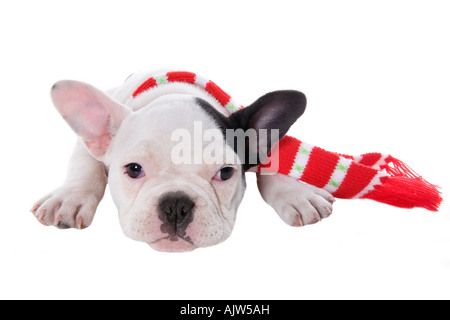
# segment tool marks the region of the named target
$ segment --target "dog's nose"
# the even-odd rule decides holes
[[[193,215],[195,204],[193,200],[185,193],[181,191],[176,192],[172,192],[164,194],[160,197],[159,206],[159,218],[166,224],[172,227],[176,230],[181,227],[186,227],[193,219]]]

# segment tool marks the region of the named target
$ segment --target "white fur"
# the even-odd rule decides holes
[[[213,178],[223,165],[215,164],[189,164],[175,165],[170,161],[171,151],[175,143],[170,138],[174,129],[185,129],[192,133],[194,121],[201,121],[203,130],[216,128],[217,124],[195,102],[194,97],[199,97],[207,101],[223,114],[228,115],[226,110],[209,94],[204,90],[189,84],[177,83],[156,87],[134,99],[129,99],[135,89],[152,75],[144,73],[131,76],[123,85],[107,92],[115,102],[108,102],[108,110],[113,109],[114,122],[121,124],[111,132],[112,140],[103,153],[97,151],[96,159],[89,153],[84,144],[91,148],[89,143],[80,139],[73,154],[67,178],[64,185],[38,201],[32,210],[41,223],[62,228],[70,227],[83,228],[90,226],[108,181],[113,199],[118,209],[121,226],[125,234],[130,238],[148,243],[157,250],[170,251],[186,251],[219,243],[229,236],[233,228],[237,210],[245,190],[245,184],[242,178],[242,166],[234,165],[236,172],[230,180],[216,182]],[[330,215],[333,198],[327,191],[300,183],[291,178],[277,174],[272,176],[258,176],[258,186],[265,201],[272,205],[286,223],[296,226],[314,223]],[[157,214],[158,201],[163,194],[176,191],[184,191],[196,204],[193,222],[188,225],[186,232],[191,242],[181,240],[171,242],[161,230],[161,222]],[[53,91],[54,103],[64,115],[65,109],[57,106],[63,103],[65,92],[69,90],[94,90],[92,95],[102,101],[106,99],[99,91],[83,84],[64,82]],[[145,171],[145,177],[134,180],[124,173],[124,166],[130,163],[140,163]],[[84,124],[79,124],[77,119],[67,120],[76,131],[91,130]],[[222,156],[236,158],[234,151],[224,143]],[[87,106],[81,100],[79,109]],[[133,111],[122,111],[123,105]],[[105,112],[101,107],[98,112]],[[102,145],[95,147],[101,150]]]

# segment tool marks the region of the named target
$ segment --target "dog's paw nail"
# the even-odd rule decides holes
[[[299,214],[299,225],[300,227],[305,225],[304,224],[304,223],[302,218]]]
[[[298,213],[294,219],[294,223],[293,221],[292,226],[297,227],[301,227],[303,226],[303,222],[302,218]]]
[[[328,207],[326,207],[324,208],[326,212],[330,215],[332,214],[332,209]]]
[[[36,215],[36,216],[39,221],[43,221],[42,220],[46,213],[46,210],[45,209],[43,210],[39,213],[38,214],[38,210],[35,215]]]
[[[36,212],[39,207],[39,205],[37,205],[33,206],[30,210],[30,212],[34,214],[36,217]]]
[[[79,230],[84,229],[83,222],[83,217],[79,217],[78,216],[76,225]]]
[[[57,227],[62,220],[62,215],[58,214],[60,215],[57,215],[55,220],[55,224]]]
[[[321,221],[321,218],[319,214],[315,213],[311,221],[311,224],[313,224],[317,223]]]

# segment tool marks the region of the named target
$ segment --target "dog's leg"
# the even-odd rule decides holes
[[[83,229],[89,226],[92,222],[97,207],[104,194],[107,181],[107,176],[104,164],[96,160],[89,154],[81,141],[78,141],[71,159],[67,177],[65,182],[62,186],[36,202],[31,211],[41,223],[48,226],[55,226],[62,229],[71,228]]]
[[[315,223],[331,215],[332,211],[332,203],[335,201],[333,196],[328,192],[322,189],[298,181],[282,174],[268,175],[263,175],[257,174],[258,187],[263,198],[267,203],[275,209],[284,222],[292,226],[302,226]]]

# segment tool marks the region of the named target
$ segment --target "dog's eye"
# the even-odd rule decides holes
[[[220,170],[219,171],[214,178],[214,180],[223,181],[229,180],[233,175],[235,170],[233,167],[225,167]]]
[[[143,169],[142,166],[136,163],[131,163],[125,166],[126,172],[127,175],[128,173],[128,176],[134,179],[136,179],[142,177],[143,173]]]

